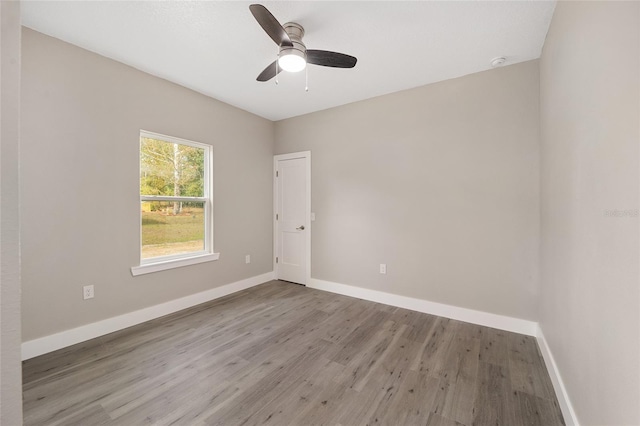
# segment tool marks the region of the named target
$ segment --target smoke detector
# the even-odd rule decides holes
[[[502,66],[506,62],[506,58],[504,57],[497,57],[491,60],[491,66],[494,67],[498,67]]]

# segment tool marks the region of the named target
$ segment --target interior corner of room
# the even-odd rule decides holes
[[[301,279],[307,287],[536,337],[567,425],[640,424],[640,230],[638,219],[640,189],[640,2],[557,2],[539,58],[274,121],[21,25],[18,1],[0,3],[2,22],[1,233],[2,255],[1,330],[2,424],[21,424],[21,361],[278,279],[274,166],[274,157],[297,153],[308,162],[309,216],[297,227],[308,232],[308,259]],[[141,128],[213,146],[213,238],[218,260],[136,276],[130,270],[140,263],[139,138]],[[83,301],[79,290],[86,284],[95,285],[95,298]]]

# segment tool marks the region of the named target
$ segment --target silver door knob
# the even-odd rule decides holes
[[[302,226],[296,228],[296,230],[303,230],[305,229],[304,225],[300,225]]]

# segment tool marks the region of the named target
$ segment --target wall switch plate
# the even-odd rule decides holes
[[[251,260],[250,255],[246,255],[245,258],[245,263],[248,264],[252,261]]]
[[[380,264],[380,274],[386,274],[387,272],[387,268],[386,264]]]
[[[89,299],[94,298],[94,285],[88,285],[83,287],[83,299],[85,300]]]
[[[311,221],[315,221],[316,217],[315,218],[315,214],[313,211],[310,215],[310,219]]]

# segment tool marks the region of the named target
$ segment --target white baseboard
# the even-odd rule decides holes
[[[274,272],[269,272],[264,274],[252,277],[205,291],[153,306],[96,322],[40,338],[28,341],[22,343],[22,359],[25,360],[110,333],[194,306],[264,283],[274,279]]]
[[[538,325],[537,330],[537,340],[554,388],[564,419],[566,426],[579,426],[579,423],[560,374],[559,370],[549,347],[547,343],[541,328]]]
[[[425,300],[347,285],[311,278],[308,287],[380,303],[453,319],[532,336],[536,336],[538,328],[536,322],[517,318],[500,315],[464,308],[429,301]]]

